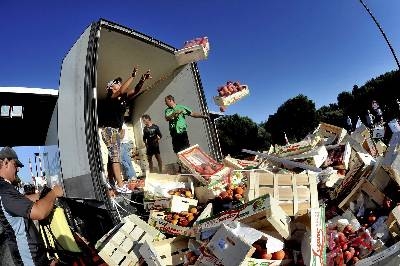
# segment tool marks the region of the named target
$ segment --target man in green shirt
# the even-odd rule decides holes
[[[169,128],[170,134],[172,138],[172,143],[174,152],[177,153],[191,146],[190,145],[187,133],[187,124],[185,118],[186,116],[190,116],[195,118],[199,118],[208,119],[209,116],[198,113],[192,111],[189,107],[175,103],[175,98],[171,95],[165,96],[165,102],[167,106],[165,110],[165,117],[169,124]]]

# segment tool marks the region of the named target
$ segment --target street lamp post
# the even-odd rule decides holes
[[[400,71],[400,65],[394,50],[385,33],[375,17],[367,6],[363,1],[364,0],[359,0],[375,23],[379,29],[387,44],[388,45],[391,52],[396,62],[398,68]]]

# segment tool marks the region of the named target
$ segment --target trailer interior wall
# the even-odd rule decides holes
[[[154,122],[160,127],[163,137],[160,143],[160,148],[162,155],[163,163],[167,164],[176,162],[176,157],[172,149],[172,144],[169,132],[168,123],[164,117],[164,111],[166,107],[164,99],[169,94],[173,95],[177,103],[187,105],[197,112],[202,110],[207,112],[204,98],[200,95],[199,84],[197,83],[196,76],[190,64],[183,66],[178,66],[172,47],[158,46],[147,41],[140,36],[129,34],[129,32],[121,32],[113,31],[108,28],[103,28],[100,33],[97,73],[99,112],[108,111],[101,109],[101,101],[106,97],[106,91],[105,89],[107,82],[119,76],[125,81],[130,76],[135,65],[139,65],[139,71],[131,87],[135,86],[142,74],[151,69],[152,80],[147,80],[144,86],[145,92],[138,96],[133,103],[133,119],[135,139],[139,149],[145,147],[142,138],[142,130],[143,126],[140,120],[141,115],[145,114],[149,114]],[[202,119],[187,118],[189,126],[188,134],[191,144],[199,144],[206,152],[210,152],[210,145],[209,136],[206,121]]]

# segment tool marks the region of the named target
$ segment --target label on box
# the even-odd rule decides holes
[[[201,221],[199,223],[199,230],[201,233],[200,239],[206,239],[205,237],[213,234],[218,228],[221,224],[242,219],[252,215],[259,212],[270,208],[270,200],[272,200],[269,195],[265,195],[261,197],[232,209],[221,213],[217,215]]]
[[[169,208],[171,203],[171,199],[162,199],[152,200],[144,199],[144,209],[149,210],[160,210],[164,209]]]
[[[175,225],[163,219],[155,219],[155,227],[161,231],[169,234],[178,236],[178,235],[191,237],[195,237],[195,228],[191,227],[186,227]]]
[[[199,249],[200,253],[200,255],[197,261],[196,260],[196,265],[216,266],[224,266],[224,264],[208,250],[205,246],[201,246]]]
[[[311,209],[311,226],[312,224],[311,233],[311,260],[310,265],[315,266],[321,266],[326,265],[326,246],[325,213],[325,209],[323,206],[319,208],[315,208]]]
[[[190,207],[194,207],[197,206],[198,201],[197,200],[183,197],[177,196],[173,195],[175,196],[172,196],[171,205],[171,212],[175,212],[179,213],[181,212],[188,211]]]

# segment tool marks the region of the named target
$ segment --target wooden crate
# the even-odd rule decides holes
[[[175,237],[155,242],[147,241],[143,244],[139,250],[145,261],[149,266],[160,266],[179,265],[183,265],[185,253],[189,250],[188,247],[188,238],[180,237]]]
[[[175,175],[163,174],[151,173],[147,171],[146,176],[144,189],[144,209],[149,210],[157,207],[169,207],[171,197],[168,193],[169,190],[177,188],[185,188],[190,189],[194,196],[194,189],[192,180],[189,176]]]
[[[359,195],[359,193],[364,193],[378,208],[378,206],[382,206],[385,196],[382,192],[367,180],[363,177],[358,183],[352,190],[348,196],[342,200],[342,202],[337,206],[343,210],[347,210],[348,209],[351,202],[356,201]]]
[[[205,219],[199,221],[198,224],[196,234],[196,238],[201,241],[207,239],[215,233],[220,225],[227,222],[238,221],[246,225],[264,232],[278,232],[282,237],[287,238],[290,236],[290,218],[278,204],[278,201],[268,194],[267,194],[231,209]]]
[[[185,227],[186,226],[175,225],[169,222],[164,219],[165,215],[164,211],[150,211],[149,224],[163,232],[176,236],[182,236],[195,237],[197,230],[197,225],[201,219],[205,219],[211,216],[212,210],[212,205],[210,202],[201,212],[194,222],[193,221],[193,226],[189,226]],[[188,211],[189,207],[188,208],[184,211]]]
[[[398,242],[388,248],[369,257],[365,258],[361,260],[356,263],[356,266],[360,266],[381,265],[398,265],[399,261],[400,249],[400,243]],[[388,261],[390,257],[393,261]]]
[[[249,95],[249,90],[248,85],[241,85],[242,89],[243,90],[234,93],[230,95],[221,97],[222,96],[214,96],[214,103],[218,106],[228,106],[234,103],[248,95]]]
[[[392,179],[384,169],[382,166],[382,163],[384,158],[382,157],[377,157],[373,168],[371,173],[367,179],[369,181],[376,187],[381,191],[385,191],[386,188],[390,183]]]
[[[328,156],[328,154],[327,150],[325,146],[318,146],[320,147],[316,147],[313,149],[300,154],[290,156],[286,156],[285,159],[291,160],[304,163],[305,164],[317,167],[320,167],[326,160]]]
[[[246,196],[247,200],[252,200],[263,195],[269,194],[279,202],[279,206],[283,209],[286,214],[290,216],[301,215],[307,212],[308,208],[318,207],[318,197],[316,176],[313,174],[274,174],[270,172],[259,170],[255,170],[253,171],[249,171],[250,175],[247,182],[247,194]]]
[[[392,236],[393,237],[396,239],[400,239],[400,206],[397,206],[393,208],[393,209],[390,213],[386,222],[387,225]]]
[[[109,265],[138,265],[141,257],[139,249],[145,241],[151,242],[156,241],[161,239],[165,239],[165,236],[159,231],[152,227],[137,216],[133,214],[124,218],[125,222],[116,226],[100,239],[96,244],[96,248],[99,252],[99,256]]]
[[[396,132],[395,134],[394,132],[390,141],[384,158],[382,164],[382,166],[392,179],[396,181],[399,185],[400,183],[400,154],[399,150],[400,144],[400,132]]]
[[[211,183],[218,182],[221,180],[227,179],[229,174],[231,173],[231,169],[228,167],[224,167],[224,165],[220,163],[215,160],[209,155],[202,150],[199,145],[196,144],[178,153],[178,158],[185,168],[192,173],[192,174],[198,181],[204,185],[208,185]],[[207,178],[196,170],[203,164],[210,164],[215,166],[215,170],[213,174],[207,176]]]
[[[343,128],[332,125],[325,123],[320,123],[318,127],[314,132],[314,134],[324,139],[324,144],[326,145],[330,145],[339,144],[347,134],[347,131]]]
[[[236,170],[243,170],[247,167],[255,167],[260,163],[257,161],[241,160],[228,156],[226,156],[223,160],[224,165],[228,167],[232,168]]]
[[[268,154],[277,156],[278,157],[284,157],[296,155],[301,154],[305,152],[307,152],[315,148],[320,142],[321,141],[321,137],[317,136],[312,136],[309,138],[296,143],[288,144],[284,146],[275,145],[272,153],[268,153]]]
[[[229,184],[235,187],[241,184],[245,184],[248,177],[248,171],[240,170],[235,170],[230,172],[226,179],[218,180],[214,180],[205,186],[195,186],[194,190],[195,192],[195,196],[200,203],[205,203],[213,199],[217,196],[223,191],[225,191],[225,187]]]
[[[178,66],[183,65],[201,60],[206,59],[208,55],[209,51],[209,46],[197,45],[193,45],[195,46],[188,47],[175,51],[175,56]]]
[[[349,169],[347,172],[345,177],[341,183],[332,191],[330,195],[331,199],[343,200],[347,196],[363,177],[366,178],[369,176],[372,171],[375,160],[368,154],[357,152],[353,149],[350,156],[349,165]]]

